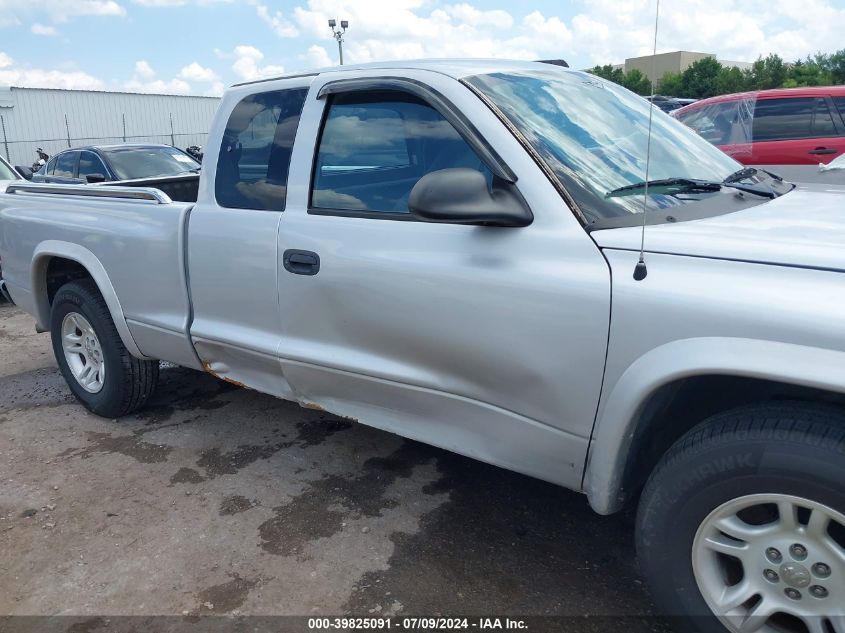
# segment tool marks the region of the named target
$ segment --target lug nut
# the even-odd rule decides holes
[[[790,548],[790,555],[797,560],[803,560],[807,555],[807,550],[802,544],[794,543]]]
[[[793,600],[800,600],[802,596],[800,592],[796,589],[792,588],[787,588],[783,591],[787,597]]]
[[[779,564],[782,560],[782,555],[779,550],[773,547],[771,547],[766,549],[766,556],[772,563]]]
[[[824,563],[817,563],[812,566],[812,570],[813,574],[824,579],[830,575],[831,571],[830,567]]]
[[[775,583],[779,581],[779,577],[776,571],[770,569],[766,569],[763,573],[764,577],[770,582]]]
[[[817,598],[826,598],[828,595],[828,591],[825,587],[818,585],[814,585],[809,588],[810,593]]]

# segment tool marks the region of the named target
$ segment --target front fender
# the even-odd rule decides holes
[[[103,265],[91,251],[78,244],[56,240],[47,240],[38,244],[34,250],[30,270],[30,286],[32,290],[35,307],[36,324],[39,331],[49,330],[50,314],[50,304],[47,290],[46,275],[50,259],[54,257],[59,257],[75,261],[84,267],[92,277],[105,301],[122,342],[133,356],[143,359],[147,358],[140,351],[130,332],[118,297]]]
[[[640,414],[653,394],[661,387],[679,379],[708,375],[729,375],[763,379],[845,393],[845,352],[800,345],[741,338],[706,337],[676,340],[653,349],[634,361],[610,388],[601,402],[591,443],[585,481],[585,487],[591,506],[602,515],[621,510],[623,476]]]

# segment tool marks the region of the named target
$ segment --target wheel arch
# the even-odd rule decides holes
[[[51,274],[58,267],[74,278],[81,277],[76,271],[80,270],[93,280],[106,303],[118,333],[124,345],[130,353],[137,358],[146,359],[135,342],[128,327],[120,301],[105,268],[96,256],[89,250],[78,244],[56,240],[48,240],[42,242],[35,248],[30,269],[30,280],[35,307],[36,326],[39,331],[49,331],[52,297],[56,289],[50,285],[55,276]]]
[[[638,492],[654,465],[675,441],[699,422],[716,413],[744,405],[784,398],[845,404],[845,352],[793,344],[749,339],[707,337],[675,341],[654,349],[639,358],[626,369],[602,399],[591,440],[584,484],[591,506],[602,515],[616,512]]]

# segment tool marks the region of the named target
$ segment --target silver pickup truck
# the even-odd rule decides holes
[[[13,184],[0,197],[0,250],[9,294],[52,338],[56,359],[74,395],[94,413],[115,418],[142,408],[155,388],[160,359],[584,492],[597,513],[611,513],[637,503],[637,553],[662,613],[692,617],[687,628],[845,633],[845,197],[836,187],[790,184],[775,175],[741,166],[644,99],[591,75],[545,64],[490,61],[431,61],[353,67],[238,85],[227,91],[210,134],[196,203],[174,203],[157,189]]]

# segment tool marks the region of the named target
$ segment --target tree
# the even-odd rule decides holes
[[[726,67],[722,66],[717,77],[716,86],[717,94],[726,94],[744,91],[746,88],[746,81],[745,76],[739,68],[735,67]]]
[[[601,66],[598,65],[587,72],[589,72],[603,78],[618,84],[623,84],[625,75],[624,70],[609,64]]]
[[[747,71],[747,88],[753,90],[762,90],[782,87],[787,77],[787,70],[782,58],[776,54],[771,54],[763,58],[759,58],[754,62],[750,71]]]
[[[647,77],[642,72],[637,69],[631,69],[625,73],[621,84],[626,88],[642,96],[651,95],[651,83]]]
[[[684,96],[682,77],[680,73],[666,72],[658,83],[658,89],[661,94],[669,96],[682,97]]]
[[[783,87],[795,87],[829,85],[831,82],[831,76],[822,68],[827,56],[817,56],[816,60],[808,56],[807,60],[798,60],[787,67],[786,73],[787,77],[783,84]],[[817,60],[823,62],[820,64]]]
[[[684,97],[701,98],[705,98],[719,94],[718,81],[722,66],[714,57],[705,57],[691,64],[682,74],[682,88],[684,92]]]

